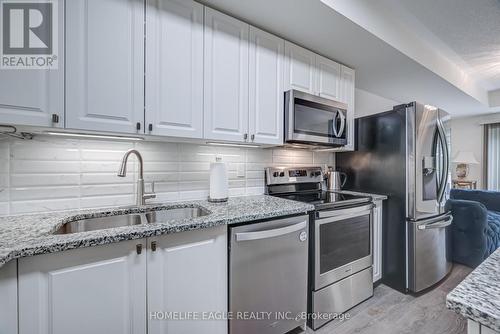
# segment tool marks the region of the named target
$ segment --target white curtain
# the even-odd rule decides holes
[[[487,141],[488,139],[487,147],[488,161],[487,172],[488,190],[493,190],[500,191],[500,124],[488,124]]]

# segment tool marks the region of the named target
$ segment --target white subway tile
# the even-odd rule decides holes
[[[77,186],[49,186],[45,187],[29,187],[17,188],[15,187],[10,189],[10,197],[12,201],[19,200],[28,200],[32,199],[34,200],[55,199],[78,198],[80,195],[80,188]]]
[[[20,160],[11,160],[10,172],[18,174],[25,173],[34,173],[38,174],[45,173],[80,173],[80,165],[79,161],[42,161]]]
[[[9,215],[9,203],[7,202],[0,202],[0,216]]]
[[[122,206],[131,205],[135,204],[135,196],[131,194],[127,195],[111,196],[85,197],[81,198],[80,202],[81,208],[97,208],[118,206]]]
[[[107,184],[85,185],[81,186],[81,196],[96,196],[117,195],[134,194],[135,188],[134,184],[130,183],[126,183],[122,184]]]
[[[116,173],[85,173],[81,175],[81,185],[100,184],[109,184],[116,183],[114,184],[134,183],[135,179],[135,173],[128,172],[125,177],[118,177]]]
[[[66,199],[44,200],[15,201],[11,201],[10,206],[10,214],[18,214],[40,212],[45,212],[58,211],[72,209],[79,207],[79,199],[75,198],[70,198]]]
[[[10,179],[10,187],[49,186],[53,186],[78,185],[80,181],[80,174],[11,174]]]

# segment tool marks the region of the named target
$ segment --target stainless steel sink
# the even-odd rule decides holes
[[[193,218],[204,216],[209,214],[210,212],[202,208],[196,207],[186,207],[182,208],[178,208],[164,209],[142,213],[137,213],[103,217],[77,220],[66,223],[59,228],[54,234],[67,234],[92,231],[120,227],[138,225],[152,223],[150,224],[167,222],[173,220]]]
[[[195,218],[208,215],[210,212],[202,208],[198,207],[186,207],[182,208],[176,208],[147,212],[146,216],[149,223],[157,223],[166,222],[170,220],[180,219]]]
[[[121,215],[86,219],[78,220],[66,223],[59,228],[54,234],[67,234],[92,231],[113,228],[127,226],[139,225],[147,222],[144,214],[129,214],[125,215]]]

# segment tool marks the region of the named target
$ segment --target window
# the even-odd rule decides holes
[[[495,124],[489,124],[485,126],[485,140],[486,146],[485,150],[487,159],[486,168],[486,182],[488,190],[493,190],[500,191],[500,122]]]

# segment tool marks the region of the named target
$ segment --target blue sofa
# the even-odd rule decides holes
[[[450,193],[450,198],[446,204],[447,209],[452,212],[454,219],[451,230],[453,243],[453,262],[461,263],[473,268],[477,266],[500,246],[500,192],[476,190],[470,190],[452,189]]]

